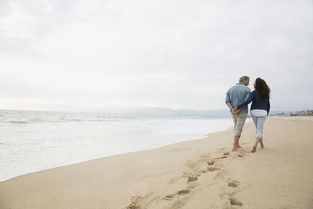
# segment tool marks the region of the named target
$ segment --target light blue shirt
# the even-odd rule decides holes
[[[244,102],[248,98],[250,94],[250,90],[248,87],[241,83],[237,83],[236,85],[232,87],[227,91],[226,96],[225,102],[230,102],[234,108],[235,107],[236,107]],[[248,113],[248,106],[246,106],[239,112],[242,113]]]

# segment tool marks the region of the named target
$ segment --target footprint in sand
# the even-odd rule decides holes
[[[241,206],[244,204],[241,201],[234,197],[234,196],[236,193],[236,191],[234,191],[227,194],[227,195],[229,198],[228,199],[231,206]],[[229,178],[227,180],[227,186],[233,188],[237,188],[239,186],[240,182]]]
[[[223,159],[227,158],[230,154],[229,152],[225,152],[221,157],[214,158],[217,159]]]
[[[168,195],[163,199],[168,200],[172,200],[175,196],[175,194],[170,194],[172,195]]]
[[[241,206],[244,204],[242,202],[237,199],[233,197],[231,197],[230,199],[229,197],[230,204],[233,206]]]
[[[175,194],[171,194],[166,196],[164,199],[167,200],[171,200],[175,198],[176,197],[178,196],[176,195],[180,196],[185,195],[190,193],[192,191],[189,189],[184,189],[177,191]]]
[[[186,182],[190,183],[194,182],[198,180],[198,177],[194,176],[189,176],[188,179],[188,181]]]
[[[244,153],[240,153],[239,155],[238,153],[238,157],[242,157],[240,158],[244,157]]]
[[[131,198],[131,202],[129,206],[127,206],[127,209],[140,209],[141,207],[139,205],[138,200],[141,198],[139,196],[135,196]]]
[[[219,170],[221,169],[215,166],[210,166],[206,168],[209,169],[207,170],[211,172],[214,171]]]
[[[236,155],[239,157],[242,158],[245,156],[246,152],[244,151],[240,151],[240,153]]]
[[[227,186],[228,185],[230,187],[234,188],[238,187],[239,183],[238,181],[229,179],[228,182]]]
[[[207,163],[209,166],[214,165],[215,161],[214,163],[214,160],[211,160],[207,161]]]
[[[191,192],[189,189],[182,189],[184,190],[180,190],[176,193],[179,195],[183,195],[187,194]]]

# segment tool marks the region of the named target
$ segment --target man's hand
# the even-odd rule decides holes
[[[235,107],[236,108],[232,108],[232,110],[231,108],[232,114],[236,114],[241,110],[239,109]]]

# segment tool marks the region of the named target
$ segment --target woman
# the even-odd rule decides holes
[[[241,110],[239,109],[247,105],[252,101],[252,104],[250,109],[250,113],[254,123],[256,127],[256,140],[252,150],[253,153],[256,152],[257,147],[259,142],[261,146],[261,148],[264,148],[263,139],[263,128],[265,120],[269,113],[270,109],[270,104],[269,100],[270,96],[270,89],[264,80],[258,77],[255,81],[254,86],[255,90],[251,92],[247,100],[233,109],[233,113],[236,113]]]

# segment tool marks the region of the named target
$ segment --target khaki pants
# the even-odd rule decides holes
[[[241,136],[242,130],[244,126],[247,116],[248,113],[241,113],[233,115],[234,129],[234,135],[237,136]]]

